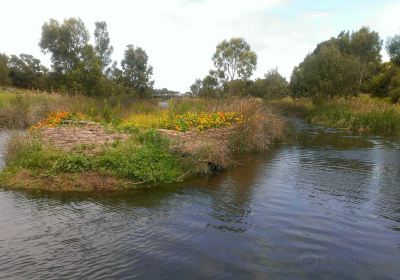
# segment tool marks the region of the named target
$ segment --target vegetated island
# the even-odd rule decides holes
[[[400,135],[400,34],[387,39],[386,49],[391,61],[383,62],[381,53],[383,42],[378,33],[365,26],[356,31],[343,31],[338,35],[318,44],[293,71],[289,82],[275,69],[270,70],[261,78],[250,80],[257,66],[257,55],[244,38],[233,38],[219,42],[212,57],[214,68],[202,79],[196,79],[189,92],[182,94],[166,89],[154,89],[153,68],[148,62],[148,54],[139,46],[127,45],[121,62],[112,61],[113,48],[105,21],[95,22],[94,45],[89,42],[90,34],[80,18],[68,18],[62,22],[52,19],[43,24],[39,46],[43,52],[51,55],[51,69],[47,69],[39,60],[28,54],[10,55],[0,54],[0,86],[4,88],[0,95],[0,126],[4,128],[29,129],[27,133],[12,136],[6,155],[6,166],[0,174],[1,186],[28,189],[68,190],[103,190],[132,189],[149,185],[177,182],[196,174],[206,174],[235,165],[235,155],[244,152],[261,152],[282,139],[287,123],[283,115],[302,117],[312,123],[363,133]],[[159,107],[156,97],[177,97]]]
[[[172,99],[167,108],[159,108],[157,100],[136,100],[131,104],[110,110],[100,102],[88,97],[73,97],[43,94],[39,96],[28,93],[15,95],[6,105],[8,112],[14,111],[23,106],[25,115],[9,121],[18,121],[30,127],[25,134],[15,133],[9,143],[6,156],[6,166],[1,175],[1,185],[16,189],[35,189],[57,191],[103,191],[135,189],[157,184],[178,182],[197,174],[204,174],[228,168],[236,163],[234,159],[236,153],[264,151],[281,139],[286,123],[277,115],[267,112],[264,103],[257,99],[208,100],[202,99]],[[46,118],[36,121],[34,116],[51,106],[51,111]]]

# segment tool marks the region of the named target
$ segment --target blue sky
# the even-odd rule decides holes
[[[337,35],[341,30],[356,30],[365,24],[378,31],[385,42],[388,36],[400,33],[400,1],[386,0],[375,1],[367,0],[363,1],[325,0],[316,1],[306,0],[299,1],[291,0],[151,0],[144,1],[129,0],[101,0],[93,1],[71,0],[67,1],[41,0],[32,1],[24,0],[15,0],[2,2],[2,15],[0,19],[0,51],[9,54],[30,53],[41,59],[45,65],[49,65],[50,57],[41,53],[38,43],[42,24],[52,17],[60,21],[68,17],[81,17],[92,34],[95,20],[105,20],[108,24],[112,43],[115,49],[113,56],[114,60],[120,60],[127,43],[143,47],[148,54],[150,63],[154,68],[155,86],[159,88],[166,87],[174,90],[187,91],[196,78],[203,78],[212,67],[211,57],[218,42],[235,36],[245,38],[258,55],[258,66],[253,78],[262,77],[269,69],[277,67],[282,74],[289,78],[293,68],[321,41]]]

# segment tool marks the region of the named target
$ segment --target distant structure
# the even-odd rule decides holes
[[[165,88],[161,89],[155,89],[153,94],[153,98],[163,99],[164,100],[168,99],[177,98],[183,97],[183,96],[180,92],[176,91],[172,91]]]

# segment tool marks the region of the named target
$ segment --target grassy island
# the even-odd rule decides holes
[[[264,151],[281,138],[284,131],[284,121],[277,115],[269,113],[263,102],[256,99],[235,98],[227,100],[183,99],[170,100],[166,108],[159,108],[157,100],[108,101],[109,103],[86,97],[71,97],[59,95],[25,93],[4,94],[0,115],[0,125],[9,128],[27,128],[26,132],[13,135],[8,145],[6,157],[6,167],[1,174],[2,185],[11,188],[74,191],[131,189],[158,184],[178,182],[197,174],[205,174],[235,166],[235,154],[246,152]],[[21,106],[24,112],[21,116]]]

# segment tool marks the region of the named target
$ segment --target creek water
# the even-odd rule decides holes
[[[399,279],[400,271],[400,140],[380,137],[355,136],[349,133],[317,127],[305,127],[306,137],[298,144],[282,145],[270,152],[241,159],[242,165],[229,171],[206,178],[199,178],[177,185],[160,187],[140,193],[96,194],[35,193],[0,190],[0,278],[9,279],[196,279],[212,278],[217,279]],[[3,132],[0,143],[4,143],[6,136]]]

